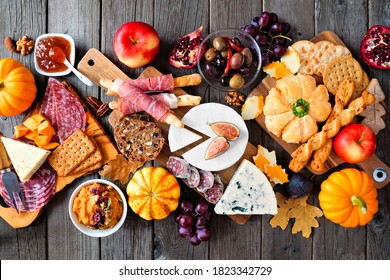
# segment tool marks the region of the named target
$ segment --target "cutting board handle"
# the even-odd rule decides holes
[[[375,187],[378,189],[385,187],[386,185],[390,183],[390,168],[383,162],[374,154],[367,160],[363,162],[357,164],[358,166],[370,176],[374,179],[375,183]]]

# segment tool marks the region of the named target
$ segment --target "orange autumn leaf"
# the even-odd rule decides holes
[[[276,192],[276,196],[278,208],[278,212],[270,221],[270,225],[274,228],[278,226],[284,231],[287,226],[290,219],[288,215],[289,211],[293,208],[300,205],[305,204],[307,199],[308,199],[309,194],[303,197],[295,199],[287,199],[284,195],[279,192]]]
[[[264,167],[265,172],[271,181],[272,181],[276,184],[281,184],[289,182],[288,176],[284,169],[279,165],[273,164],[266,164]]]
[[[319,225],[318,220],[317,222],[316,217],[324,216],[322,210],[317,207],[305,203],[292,208],[288,213],[288,218],[296,218],[292,229],[292,233],[295,234],[301,231],[304,238],[309,238],[312,231],[312,227],[316,229]]]
[[[118,180],[123,184],[127,184],[129,182],[131,173],[134,174],[137,170],[139,168],[145,163],[141,162],[130,162],[125,159],[123,155],[119,154],[118,154],[115,159],[113,159],[107,162],[101,171],[98,171],[100,175],[113,181]]]

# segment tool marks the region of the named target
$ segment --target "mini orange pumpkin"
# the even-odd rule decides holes
[[[144,167],[136,172],[130,181],[126,190],[129,197],[128,202],[132,210],[141,217],[146,220],[151,220],[155,219],[158,220],[166,218],[167,216],[177,208],[180,195],[180,187],[175,177],[165,169],[161,167]]]
[[[374,186],[374,181],[365,172],[352,168],[348,168],[332,173],[321,185],[321,190],[319,194],[319,202],[325,217],[335,223],[345,227],[352,228],[365,225],[372,220],[374,214],[377,212],[378,208],[377,192]]]
[[[16,60],[11,58],[5,58],[0,60],[0,116],[15,116],[23,112],[29,108],[35,99],[37,90],[33,74],[23,64]]]

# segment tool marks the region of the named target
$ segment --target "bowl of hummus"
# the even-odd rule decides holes
[[[122,191],[116,185],[109,181],[101,179],[93,179],[84,182],[77,187],[72,194],[69,203],[69,215],[75,227],[85,234],[94,237],[102,237],[110,235],[117,231],[121,227],[125,220],[127,213],[127,201]]]

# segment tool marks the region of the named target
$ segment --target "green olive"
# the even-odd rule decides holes
[[[214,48],[210,48],[206,51],[205,55],[205,59],[208,61],[210,61],[214,60],[214,59],[217,55],[217,53],[215,49]]]
[[[213,46],[216,50],[220,52],[221,51],[225,49],[226,48],[226,44],[225,40],[221,37],[218,37],[214,38],[213,42]]]
[[[239,53],[235,53],[231,58],[230,62],[231,64],[231,68],[234,69],[238,69],[244,64],[245,60],[245,58],[243,54]]]
[[[249,65],[251,64],[253,60],[253,56],[252,53],[249,48],[244,48],[241,52],[241,54],[243,54],[245,58],[245,64]]]
[[[238,89],[244,86],[245,82],[245,80],[241,74],[235,73],[237,74],[234,74],[232,78],[231,78],[229,82],[229,86],[234,89]]]
[[[221,50],[221,56],[226,59],[228,55],[228,54],[227,50],[223,50],[222,52]]]

